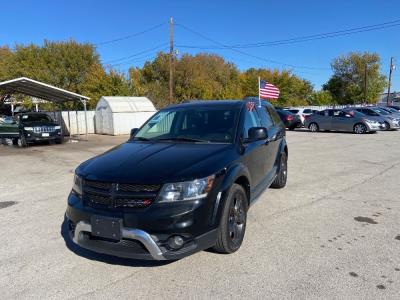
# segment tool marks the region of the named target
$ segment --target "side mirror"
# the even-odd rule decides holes
[[[264,127],[253,127],[248,130],[248,141],[254,141],[267,139],[268,135],[267,129]]]
[[[132,130],[131,128],[130,135],[130,139],[132,139],[137,132],[138,130],[138,128],[133,128]]]

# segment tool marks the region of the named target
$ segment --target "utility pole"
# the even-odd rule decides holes
[[[366,61],[365,63],[364,78],[364,100],[367,104],[368,103],[367,98],[367,80],[368,74],[367,76],[368,66]]]
[[[391,57],[390,64],[389,80],[388,87],[387,102],[387,106],[389,106],[390,95],[391,83],[392,76],[392,72],[394,68],[393,61],[393,57]]]
[[[171,16],[170,19],[170,48],[169,67],[169,103],[170,105],[173,101],[173,54],[173,20]]]

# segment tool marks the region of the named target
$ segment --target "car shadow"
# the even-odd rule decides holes
[[[64,221],[62,222],[60,232],[65,242],[66,247],[72,252],[77,255],[87,259],[97,261],[108,264],[124,266],[139,267],[157,267],[167,265],[173,262],[173,260],[164,261],[150,260],[140,260],[124,258],[121,258],[105,254],[97,253],[93,251],[80,247],[73,242],[69,234],[68,224],[64,215]]]
[[[347,131],[343,131],[327,130],[329,131],[323,130],[321,130],[315,133],[317,133],[329,134],[330,133],[348,134],[354,134],[354,132]],[[309,130],[305,128],[297,128],[297,129],[289,131],[290,130],[286,130],[289,132],[293,132],[302,133],[307,132],[311,134],[314,134],[314,132],[312,132]],[[375,134],[379,131],[374,131],[372,132],[367,132],[364,134]]]

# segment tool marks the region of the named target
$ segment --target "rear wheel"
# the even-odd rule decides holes
[[[227,198],[224,204],[218,236],[216,243],[213,247],[214,250],[220,253],[228,254],[237,251],[240,247],[244,238],[246,226],[248,203],[247,197],[243,187],[237,184],[233,184],[229,191]]]
[[[294,126],[290,126],[292,127],[287,128],[291,131],[295,130],[296,127]]]
[[[274,181],[271,185],[271,188],[275,188],[279,189],[284,187],[286,186],[287,178],[287,155],[284,151],[281,155],[279,163],[279,169],[278,169],[276,177]]]
[[[367,129],[365,125],[361,123],[359,123],[354,125],[353,132],[356,134],[362,134],[366,133]]]
[[[308,127],[311,132],[317,132],[319,131],[319,127],[317,123],[313,122],[314,123],[310,123]]]

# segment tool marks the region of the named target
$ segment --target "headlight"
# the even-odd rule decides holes
[[[158,201],[161,202],[169,202],[180,201],[201,199],[206,197],[211,189],[214,181],[214,175],[201,179],[198,179],[191,181],[175,183],[169,183],[164,185],[161,190]]]
[[[32,127],[24,127],[24,130],[28,131],[32,131],[35,129]]]
[[[79,176],[75,174],[74,177],[72,191],[75,194],[80,197],[82,196],[82,178]]]
[[[56,131],[57,130],[61,129],[61,126],[56,126],[54,127]]]

